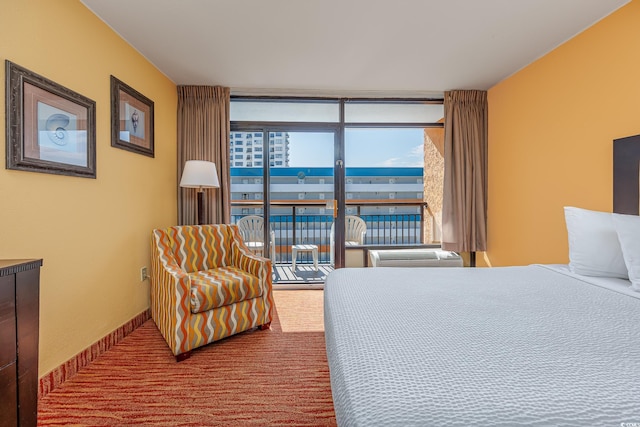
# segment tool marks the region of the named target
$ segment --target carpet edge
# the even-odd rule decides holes
[[[72,377],[83,368],[92,363],[95,359],[121,341],[128,335],[152,317],[149,308],[142,312],[96,342],[59,366],[53,369],[39,378],[38,393],[38,399],[41,399]]]

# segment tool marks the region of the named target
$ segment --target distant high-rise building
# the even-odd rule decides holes
[[[270,132],[268,151],[264,151],[263,138],[263,132],[230,132],[230,158],[232,167],[262,167],[266,166],[275,167],[289,167],[289,134],[286,132]]]

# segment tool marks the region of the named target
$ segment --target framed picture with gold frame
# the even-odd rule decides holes
[[[154,157],[154,102],[139,92],[113,76],[111,76],[111,146],[151,157]]]
[[[5,64],[7,86],[6,97],[6,168],[11,169],[92,178],[96,178],[96,104],[92,100],[37,74],[7,60]]]

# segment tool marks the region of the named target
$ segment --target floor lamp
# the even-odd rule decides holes
[[[202,225],[204,221],[203,214],[203,192],[205,188],[219,188],[219,182],[215,163],[207,161],[195,160],[188,160],[185,164],[180,183],[180,187],[185,188],[193,188],[197,189],[197,224]]]

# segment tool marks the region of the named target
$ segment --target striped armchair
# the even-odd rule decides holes
[[[191,350],[226,337],[258,326],[267,330],[271,324],[273,301],[272,295],[271,260],[255,255],[245,247],[236,225],[203,225],[199,226],[176,226],[165,229],[157,229],[152,232],[151,294],[151,311],[152,317],[178,361],[183,360],[190,356]]]

